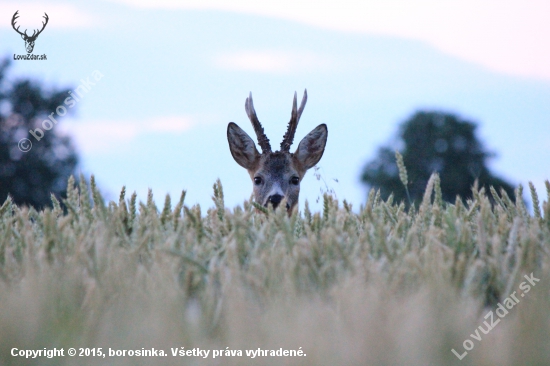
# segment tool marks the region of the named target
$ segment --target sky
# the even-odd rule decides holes
[[[516,185],[533,182],[544,200],[544,180],[549,179],[550,139],[550,2],[546,1],[397,0],[333,1],[234,1],[116,0],[87,2],[77,1],[3,1],[0,5],[0,57],[26,54],[23,41],[11,26],[11,18],[18,9],[20,29],[40,27],[45,11],[50,21],[36,41],[34,55],[47,54],[47,60],[13,60],[13,77],[37,79],[49,87],[75,89],[88,79],[93,82],[74,108],[55,128],[56,132],[73,136],[81,158],[80,172],[94,175],[108,199],[116,199],[123,184],[145,201],[148,187],[161,205],[167,192],[175,202],[182,190],[187,190],[186,204],[211,207],[212,186],[218,177],[222,181],[227,205],[231,208],[249,198],[253,187],[247,172],[232,159],[226,137],[227,122],[235,122],[251,136],[255,135],[243,107],[247,95],[252,92],[256,111],[273,146],[278,146],[289,120],[294,92],[300,96],[307,87],[308,101],[298,127],[292,151],[309,131],[324,122],[328,127],[328,143],[316,175],[311,170],[301,183],[300,208],[306,198],[315,207],[322,191],[331,190],[357,207],[365,201],[366,189],[358,180],[364,164],[375,157],[378,148],[395,140],[398,125],[419,110],[435,110],[454,113],[479,124],[478,134],[488,150],[497,152],[489,164],[492,171]],[[97,82],[92,76],[102,74]]]

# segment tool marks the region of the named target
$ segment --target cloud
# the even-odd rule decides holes
[[[123,149],[127,149],[132,142],[140,136],[155,133],[161,134],[166,133],[182,133],[194,127],[198,123],[195,119],[188,116],[174,116],[170,117],[161,117],[138,121],[111,120],[89,121],[65,121],[60,126],[61,132],[73,136],[80,151],[86,154],[109,153]]]
[[[271,73],[286,74],[296,72],[303,72],[322,71],[328,68],[334,63],[319,55],[316,55],[310,52],[293,52],[274,50],[249,50],[224,54],[217,57],[214,61],[215,66],[225,69]]]
[[[49,17],[48,28],[83,28],[92,26],[94,22],[92,17],[87,13],[80,10],[75,6],[67,4],[61,4],[38,2],[20,2],[9,1],[0,3],[0,28],[11,28],[11,21],[15,12],[19,10],[19,17],[16,24],[21,25],[21,29],[26,28],[32,29],[40,26],[44,19],[42,18],[45,12]]]
[[[451,1],[433,0],[404,1],[400,0],[339,0],[319,0],[315,2],[300,0],[254,1],[247,0],[112,0],[136,7],[146,8],[218,10],[280,18],[340,31],[395,36],[424,41],[444,52],[468,61],[479,64],[499,72],[550,80],[550,36],[550,23],[547,18],[550,13],[550,2],[546,0],[488,0],[484,1],[474,0]]]
[[[162,133],[169,132],[179,133],[187,131],[195,125],[195,121],[189,117],[167,117],[163,118],[155,119],[150,121],[145,124],[147,131],[154,132],[158,132]]]

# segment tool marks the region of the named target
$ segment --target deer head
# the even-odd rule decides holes
[[[297,126],[307,100],[307,89],[298,110],[295,92],[290,121],[279,151],[272,152],[269,140],[265,134],[254,109],[251,93],[245,103],[245,109],[255,131],[262,154],[259,153],[251,137],[236,124],[232,122],[228,123],[227,136],[231,153],[236,162],[247,170],[253,182],[253,194],[256,202],[266,207],[270,204],[275,208],[280,204],[282,200],[286,199],[286,208],[289,214],[298,202],[300,183],[308,169],[316,165],[322,157],[325,147],[328,134],[327,126],[323,124],[319,125],[303,138],[294,153],[290,153],[290,146],[292,145]]]
[[[49,19],[47,14],[45,12],[45,16],[42,17],[45,18],[45,22],[42,22],[43,25],[41,30],[35,29],[31,36],[27,35],[27,30],[23,33],[19,31],[19,25],[16,29],[16,20],[19,16],[17,10],[12,19],[12,26],[15,31],[20,34],[22,38],[25,42],[25,46],[28,54],[32,53],[35,43],[37,37],[44,29],[47,24]]]

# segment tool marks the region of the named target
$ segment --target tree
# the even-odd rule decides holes
[[[50,193],[58,197],[65,192],[68,177],[75,172],[75,168],[78,162],[78,158],[71,140],[68,136],[62,136],[54,125],[45,124],[49,129],[43,129],[45,119],[60,106],[67,97],[68,90],[45,89],[39,82],[28,80],[8,81],[7,74],[10,64],[9,60],[5,59],[0,64],[0,206],[9,194],[17,205],[29,205],[39,209],[51,204]],[[38,134],[39,140],[28,131],[35,131],[39,127],[43,133],[42,137]],[[30,146],[30,150],[25,152]]]
[[[480,187],[484,187],[488,190],[491,185],[499,192],[502,188],[512,198],[514,191],[512,185],[492,174],[487,167],[486,162],[495,155],[486,151],[483,145],[476,136],[476,124],[452,114],[437,112],[422,111],[416,113],[400,126],[399,137],[404,147],[401,153],[408,173],[409,183],[408,188],[412,202],[417,202],[421,200],[430,176],[434,172],[438,172],[441,180],[442,198],[448,202],[455,202],[457,195],[464,199],[472,197],[471,188],[477,180]],[[361,181],[370,186],[380,190],[382,198],[387,199],[392,192],[397,202],[407,198],[405,188],[399,178],[399,171],[396,163],[395,152],[388,147],[382,147],[373,161],[367,163],[362,173]]]

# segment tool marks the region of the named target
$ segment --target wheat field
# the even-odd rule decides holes
[[[442,202],[438,175],[431,176],[421,205],[410,209],[371,191],[367,203],[358,209],[325,193],[322,212],[311,212],[307,206],[289,216],[282,210],[266,210],[248,201],[234,209],[225,207],[221,182],[215,182],[212,208],[185,205],[185,191],[174,205],[167,195],[163,209],[157,208],[151,191],[146,202],[138,202],[134,193],[128,199],[124,187],[117,202],[105,202],[92,179],[89,185],[69,179],[67,199],[60,203],[52,196],[53,208],[40,211],[14,205],[9,198],[0,209],[0,364],[5,365],[486,365],[550,365],[550,184],[546,182],[548,199],[541,204],[533,186],[530,192],[535,205],[532,215],[523,203],[521,186],[512,198],[495,191],[473,188],[473,199],[450,204]],[[63,350],[63,356],[49,358],[49,350]],[[74,356],[67,355],[71,347],[78,353]]]

